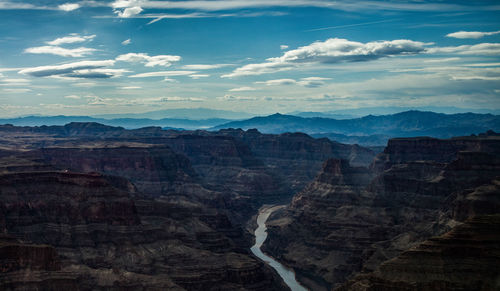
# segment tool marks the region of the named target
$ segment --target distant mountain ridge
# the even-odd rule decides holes
[[[116,118],[112,119],[98,118],[87,116],[67,116],[62,115],[58,116],[29,116],[16,118],[0,119],[0,124],[11,124],[17,126],[65,125],[65,124],[73,122],[92,122],[99,123],[111,126],[117,126],[132,129],[144,127],[157,126],[165,128],[188,129],[200,129],[207,128],[231,121],[232,120],[226,119],[216,118],[196,120],[172,118],[155,119],[141,118]]]
[[[98,118],[111,119],[121,118],[152,119],[163,119],[167,118],[172,119],[205,120],[210,119],[229,119],[236,120],[250,118],[256,115],[245,112],[240,112],[225,110],[221,110],[205,108],[181,108],[179,109],[168,109],[152,111],[141,113],[110,114],[96,115],[92,117]]]
[[[339,109],[320,112],[298,111],[287,113],[287,115],[293,115],[303,117],[321,117],[339,119],[357,118],[372,114],[373,115],[388,115],[408,111],[429,111],[438,113],[451,114],[464,113],[469,112],[481,114],[493,114],[498,115],[500,114],[500,110],[483,108],[484,109],[468,109],[450,106],[430,106],[412,107],[390,106],[386,106],[382,107],[369,107],[349,109]]]
[[[0,124],[10,124],[18,126],[64,125],[73,122],[92,122],[132,129],[147,127],[158,127],[170,129],[177,129],[194,130],[198,129],[215,130],[230,128],[250,129],[255,128],[264,133],[278,134],[288,132],[302,132],[317,138],[325,137],[339,142],[367,146],[378,146],[385,145],[388,139],[395,137],[429,136],[439,138],[448,138],[454,136],[464,136],[484,132],[489,130],[500,131],[500,115],[469,113],[446,114],[424,111],[411,110],[394,114],[377,116],[369,115],[360,118],[338,119],[319,117],[303,117],[291,115],[275,114],[267,116],[260,116],[242,120],[234,120],[219,118],[202,119],[164,118],[159,119],[141,118],[116,118],[110,119],[85,116],[29,116],[16,118],[0,119]]]
[[[500,127],[500,115],[468,113],[447,114],[412,110],[395,114],[378,116],[370,115],[359,118],[340,120],[336,119],[315,117],[307,118],[289,115],[275,114],[263,117],[255,117],[247,120],[230,122],[211,129],[236,128],[248,129],[255,128],[264,133],[302,132],[319,137],[332,137],[343,143],[346,138],[352,141],[354,136],[361,140],[373,135],[377,143],[381,143],[392,137],[430,136],[444,138],[467,135],[493,130],[498,131]]]

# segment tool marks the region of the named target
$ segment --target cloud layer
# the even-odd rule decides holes
[[[38,47],[33,47],[25,49],[24,53],[39,54],[49,54],[67,57],[84,57],[84,56],[92,54],[92,52],[96,51],[96,49],[84,47],[82,47],[71,49],[64,48],[57,46],[42,46]]]
[[[46,43],[52,46],[58,46],[64,44],[80,43],[83,42],[94,39],[97,36],[95,35],[81,36],[77,34],[69,34],[71,35],[59,38],[58,38],[52,41]]]
[[[481,38],[485,36],[500,34],[500,31],[487,32],[471,31],[460,31],[452,33],[445,35],[448,37],[462,39],[476,39]]]
[[[121,55],[116,58],[117,61],[134,62],[143,63],[146,67],[150,67],[161,66],[166,67],[171,66],[173,62],[177,62],[181,60],[180,56],[169,55],[165,55],[149,56],[145,53],[130,53]]]
[[[291,69],[299,65],[318,63],[327,64],[346,62],[357,62],[375,60],[380,58],[401,55],[419,54],[425,51],[425,43],[416,41],[408,40],[377,41],[365,43],[350,41],[346,39],[332,38],[322,42],[319,41],[303,47],[285,52],[281,57],[270,58],[264,63],[246,65],[235,70],[230,74],[223,75],[223,77],[233,77],[264,74],[277,72]]]
[[[95,79],[109,78],[119,76],[128,71],[123,69],[110,69],[105,67],[114,66],[115,60],[104,60],[102,61],[84,61],[69,63],[61,65],[46,66],[42,66],[24,69],[19,71],[19,73],[36,77],[52,77],[85,78],[97,78]]]

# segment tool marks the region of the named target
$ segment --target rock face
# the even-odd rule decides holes
[[[7,249],[14,254],[7,260],[14,262],[0,278],[0,289],[88,289],[227,290],[285,290],[283,283],[274,271],[248,251],[253,241],[243,225],[263,203],[284,202],[313,177],[327,158],[343,158],[356,165],[368,165],[374,154],[365,148],[334,143],[324,139],[317,140],[303,134],[263,135],[256,131],[228,130],[217,132],[196,131],[192,132],[167,131],[156,128],[128,130],[91,123],[73,123],[65,126],[27,127],[0,126],[0,233],[16,238]],[[371,175],[366,169],[348,166],[347,161],[331,168],[331,177],[324,176],[325,181],[339,174],[336,170],[349,173],[340,178],[347,185],[355,180],[364,185]]]
[[[498,267],[500,263],[500,215],[477,216],[468,220],[463,224],[456,227],[451,231],[441,236],[429,239],[420,244],[416,247],[406,251],[397,257],[384,263],[373,273],[356,277],[336,290],[426,290],[500,290]]]
[[[68,169],[86,173],[95,172],[124,177],[133,182],[136,187],[143,193],[152,196],[164,195],[171,191],[177,186],[186,183],[192,183],[196,175],[188,159],[184,156],[175,153],[169,147],[163,146],[153,146],[149,147],[113,147],[95,148],[47,148],[39,150],[42,159],[47,163],[55,166],[61,169]]]
[[[496,177],[500,176],[500,139],[493,136],[482,136],[439,140],[428,138],[391,140],[383,153],[379,155],[369,169],[350,167],[346,161],[332,160],[327,161],[318,177],[302,191],[295,196],[290,206],[282,212],[272,216],[268,224],[269,237],[264,246],[264,250],[295,269],[301,281],[314,290],[327,290],[340,285],[360,273],[371,273],[383,262],[396,257],[410,248],[414,247],[431,237],[441,235],[473,216],[498,213],[499,192]],[[440,276],[439,270],[435,268],[436,276]],[[467,248],[458,241],[460,247]],[[401,285],[399,290],[407,290]],[[385,290],[375,288],[366,290]],[[386,274],[392,273],[386,269]]]
[[[4,232],[30,244],[10,242],[3,243],[0,250],[10,255],[3,258],[1,288],[22,289],[47,285],[56,288],[75,286],[84,289],[112,289],[116,288],[137,289],[149,288],[173,290],[178,289],[198,290],[203,289],[210,290],[215,288],[264,290],[273,289],[284,289],[279,280],[263,263],[250,256],[247,251],[236,243],[242,237],[242,231],[232,225],[225,215],[193,203],[134,198],[135,187],[121,178],[109,177],[98,174],[85,174],[69,172],[26,172],[0,175],[1,197],[0,214],[4,219],[2,226]]]
[[[352,165],[359,166],[368,166],[373,160],[375,153],[368,149],[355,145],[349,145],[333,142],[325,138],[321,139],[315,139],[303,133],[286,133],[278,135],[262,134],[255,129],[251,129],[246,131],[229,129],[219,131],[219,134],[227,135],[236,138],[246,144],[254,155],[262,160],[276,176],[279,176],[289,183],[291,188],[291,193],[294,193],[304,188],[317,174],[321,170],[321,166],[324,161],[330,158],[344,159],[349,161]]]

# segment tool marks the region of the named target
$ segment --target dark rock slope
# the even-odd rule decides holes
[[[498,267],[500,263],[500,215],[495,215],[477,216],[472,218],[445,234],[425,241],[417,246],[406,251],[397,257],[382,264],[375,272],[364,275],[360,275],[337,289],[338,291],[357,290],[438,290],[500,290]]]
[[[327,140],[317,140],[302,134],[263,135],[255,131],[244,132],[239,130],[212,133],[203,131],[190,132],[166,131],[156,128],[128,130],[91,123],[74,123],[64,126],[20,127],[0,126],[0,231],[5,237],[6,252],[11,253],[1,265],[5,271],[0,278],[0,289],[14,289],[139,290],[147,289],[228,290],[277,290],[286,289],[275,272],[248,252],[253,240],[243,225],[263,203],[273,203],[289,200],[298,185],[305,185],[326,157],[340,157],[365,163],[373,157],[372,151],[359,147],[333,143]]]
[[[498,213],[500,208],[498,202],[499,191],[494,181],[500,174],[500,138],[484,136],[441,140],[425,138],[391,140],[383,153],[378,156],[370,169],[353,167],[343,160],[328,160],[318,177],[302,191],[295,196],[290,206],[281,213],[276,213],[268,223],[269,238],[265,245],[265,250],[296,270],[301,281],[314,290],[326,290],[340,285],[360,273],[371,273],[383,262],[396,257],[411,247],[415,247],[430,237],[442,235],[472,216]],[[439,277],[441,270],[437,269],[427,269]],[[458,256],[457,261],[469,259]],[[457,240],[459,247],[467,247]],[[385,290],[375,288],[366,290]],[[407,290],[400,285],[400,290]],[[384,269],[386,274],[392,273]]]
[[[257,290],[284,289],[279,279],[261,262],[250,256],[240,242],[243,230],[234,227],[224,215],[199,203],[195,200],[174,202],[160,198],[156,200],[136,197],[135,187],[122,178],[104,176],[97,173],[51,172],[14,173],[0,174],[0,213],[3,232],[20,240],[1,243],[2,250],[9,255],[1,259],[3,272],[0,282],[2,289],[20,289],[47,286],[58,289],[75,288],[79,290],[101,289],[106,290],[124,289],[141,290],[148,289],[165,290],[211,290],[220,288]]]

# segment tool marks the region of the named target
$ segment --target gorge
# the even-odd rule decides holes
[[[448,139],[416,138],[391,139],[382,154],[363,147],[338,143],[324,138],[315,139],[303,133],[263,134],[256,130],[224,129],[216,132],[163,130],[154,127],[131,130],[92,123],[72,123],[64,126],[20,127],[8,125],[0,126],[0,267],[0,288],[8,290],[42,289],[112,290],[289,290],[289,278],[297,277],[293,290],[303,285],[310,290],[373,290],[390,287],[394,290],[436,289],[443,285],[449,289],[478,288],[485,290],[497,288],[497,218],[499,206],[500,137],[494,132],[473,136]],[[422,260],[434,268],[420,268]],[[263,209],[263,205],[287,205]],[[482,260],[475,262],[476,253]]]

